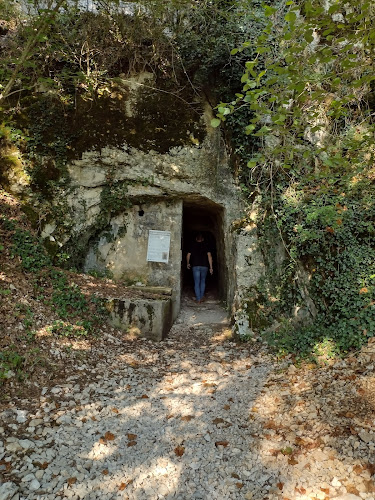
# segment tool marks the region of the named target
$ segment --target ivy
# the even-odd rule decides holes
[[[267,335],[268,341],[284,352],[314,353],[318,345],[333,346],[337,352],[346,352],[360,347],[375,330],[375,281],[375,211],[374,172],[375,134],[373,84],[375,71],[374,6],[369,0],[349,1],[344,4],[334,1],[329,8],[321,1],[285,2],[281,9],[265,5],[264,15],[270,20],[252,45],[256,50],[245,63],[241,80],[242,88],[231,101],[219,103],[212,126],[225,122],[225,128],[230,131],[240,126],[248,137],[247,144],[240,149],[242,186],[245,195],[261,192],[261,208],[265,215],[258,228],[269,268],[261,293],[276,299],[268,303],[268,314],[271,319],[289,318],[295,306],[303,306],[305,299],[298,282],[298,267],[302,265],[308,277],[308,292],[318,313],[310,325],[296,327],[287,321]],[[281,241],[286,259],[280,269],[275,271],[271,254],[274,241]],[[233,54],[246,53],[249,41],[232,50]],[[248,114],[247,124],[242,119],[244,108]]]
[[[36,272],[45,267],[51,264],[51,262],[43,246],[38,239],[33,236],[29,231],[25,231],[18,228],[13,233],[11,254],[14,258],[16,256],[20,257],[22,268],[29,272]]]

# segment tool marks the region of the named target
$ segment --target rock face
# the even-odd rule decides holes
[[[220,295],[227,300],[233,293],[235,283],[229,283],[234,275],[235,261],[232,251],[235,236],[231,230],[232,221],[238,217],[240,208],[239,191],[232,178],[224,156],[218,156],[214,143],[218,138],[213,134],[207,136],[203,145],[175,149],[166,154],[160,154],[152,151],[147,153],[132,149],[125,151],[106,148],[100,154],[89,152],[69,166],[71,181],[71,191],[66,200],[74,216],[73,235],[84,235],[86,246],[83,258],[85,270],[110,271],[115,279],[122,279],[130,283],[140,282],[147,285],[172,287],[175,306],[173,316],[176,317],[179,307],[179,298],[181,287],[181,265],[184,259],[182,241],[194,230],[211,232],[216,243],[218,264],[215,271],[221,276]],[[169,231],[171,236],[168,263],[148,262],[147,257],[149,230]],[[106,198],[114,205],[126,199],[121,210],[113,210],[106,202]],[[189,220],[188,227],[183,228],[183,220],[187,215]],[[203,218],[211,220],[203,222]]]
[[[68,181],[51,202],[55,216],[47,220],[41,232],[47,246],[66,249],[75,259],[73,264],[87,272],[105,273],[129,285],[168,287],[172,289],[172,320],[176,319],[179,311],[182,290],[191,285],[191,278],[186,269],[186,254],[189,243],[197,232],[203,232],[210,245],[214,260],[214,278],[212,282],[217,291],[217,298],[226,302],[235,322],[235,331],[241,335],[251,335],[265,326],[260,312],[258,284],[265,272],[265,263],[258,243],[256,223],[243,227],[237,222],[244,218],[247,207],[230,166],[219,130],[211,128],[212,110],[203,100],[191,111],[182,110],[182,102],[174,96],[160,98],[160,94],[144,90],[153,87],[152,75],[144,74],[122,82],[114,98],[119,105],[114,112],[113,101],[106,116],[103,102],[97,104],[97,109],[87,110],[86,139],[80,135],[80,141],[71,145],[74,152],[67,166]],[[170,245],[165,260],[152,262],[148,257],[150,231],[164,231],[170,236]]]
[[[241,216],[240,190],[231,173],[219,131],[211,128],[210,123],[212,113],[208,105],[203,105],[201,114],[196,116],[196,124],[179,135],[186,137],[184,144],[172,147],[165,151],[159,148],[146,149],[147,140],[142,141],[138,129],[139,149],[126,142],[83,152],[79,159],[71,160],[68,166],[70,186],[62,195],[65,208],[70,214],[69,228],[64,228],[61,220],[49,221],[44,228],[42,235],[47,241],[70,248],[70,252],[79,256],[78,264],[87,272],[94,271],[108,274],[129,284],[139,284],[172,288],[172,318],[176,318],[180,308],[180,295],[186,281],[185,268],[187,246],[196,231],[203,231],[213,244],[216,285],[218,292],[218,297],[232,304],[236,286],[236,243],[237,235],[232,229],[233,221]],[[151,263],[147,258],[150,231],[166,231],[170,236],[170,246],[167,261]],[[128,85],[126,100],[127,104],[123,109],[124,115],[136,120],[144,97],[138,85]],[[159,128],[163,125],[155,120],[154,128]],[[182,122],[181,127],[186,127],[187,123]],[[166,134],[171,133],[166,125]]]

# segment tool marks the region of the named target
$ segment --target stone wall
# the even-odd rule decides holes
[[[181,255],[181,234],[182,200],[172,200],[168,202],[161,200],[130,207],[126,214],[122,213],[110,220],[110,231],[104,231],[98,234],[95,239],[89,244],[84,266],[84,271],[97,270],[102,271],[109,270],[114,279],[123,281],[128,284],[132,284],[171,287],[173,291],[173,319],[177,316],[180,306],[180,299],[181,275],[180,271]],[[171,242],[168,263],[147,262],[147,253],[149,230],[171,231]]]

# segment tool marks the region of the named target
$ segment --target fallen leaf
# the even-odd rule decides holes
[[[141,399],[148,399],[149,397],[148,396],[144,394],[144,395],[141,396]]]
[[[311,443],[302,438],[297,436],[295,439],[295,444],[299,446],[304,447],[308,446]]]
[[[100,436],[99,443],[105,445],[107,444],[107,440],[102,436],[101,438]]]
[[[181,457],[184,453],[185,452],[185,448],[182,446],[181,445],[177,446],[174,450],[174,451],[176,455],[177,456]]]
[[[237,489],[242,489],[244,485],[245,484],[241,483],[237,482],[236,485]]]
[[[264,428],[267,429],[271,429],[275,430],[280,429],[280,426],[276,424],[273,420],[269,420],[269,421],[265,423]]]
[[[129,434],[128,432],[127,437],[129,441],[133,441],[136,440],[137,436],[137,435],[130,433]]]
[[[240,476],[238,474],[234,473],[233,474],[232,472],[231,477],[238,479],[240,479]]]
[[[373,475],[375,475],[375,464],[371,463],[369,463],[364,466],[366,470],[370,473],[371,477]]]
[[[364,483],[367,490],[367,493],[375,493],[375,483],[371,480],[364,480]]]
[[[126,487],[132,483],[133,483],[133,480],[128,480],[127,482],[123,483],[121,483],[119,487],[119,491],[122,491],[126,489]]]
[[[119,413],[119,410],[116,408],[112,408],[112,412],[113,412],[117,414]]]
[[[359,492],[355,486],[351,484],[346,484],[345,487],[347,491],[347,493],[357,495],[359,495]]]
[[[11,468],[11,462],[6,462],[5,460],[1,460],[0,463],[1,466],[5,466],[5,470],[7,473],[10,472]]]
[[[163,400],[167,399],[167,396],[162,396],[159,398]]]
[[[358,475],[360,475],[362,473],[363,469],[364,468],[360,465],[358,464],[353,467],[353,472],[354,472]]]
[[[135,441],[130,441],[127,443],[127,447],[131,447],[136,445],[138,443]]]
[[[322,488],[321,486],[320,490],[324,493],[328,495],[330,490],[328,489],[330,488]]]
[[[193,419],[194,418],[195,418],[194,416],[190,415],[185,415],[187,416],[182,416],[181,419],[183,421],[187,421],[187,422]]]
[[[221,423],[224,423],[224,420],[221,418],[216,418],[213,420],[213,424],[217,425]]]
[[[226,405],[228,404],[224,405],[223,409],[224,407],[224,410],[229,410],[230,409],[230,405]]]
[[[169,419],[173,418],[175,416],[172,414],[169,415],[168,414],[166,418]]]
[[[280,491],[282,491],[284,484],[285,483],[280,482],[276,484],[278,485],[277,486]]]
[[[72,477],[68,479],[67,482],[70,485],[72,485],[76,483],[77,479],[76,477]]]
[[[298,464],[298,462],[294,457],[290,457],[292,458],[288,459],[288,464],[290,465],[294,465]]]
[[[103,475],[108,475],[109,473],[108,469],[104,469],[102,472]]]
[[[228,441],[217,441],[216,443],[215,441],[215,445],[216,447],[221,446],[226,447],[230,444],[229,443]]]
[[[91,419],[93,421],[97,421],[96,417],[94,416],[92,416]]]
[[[104,438],[108,441],[113,441],[115,439],[115,435],[113,434],[109,431],[107,431],[104,436]]]
[[[315,448],[319,448],[320,445],[321,447],[321,443],[319,439],[316,441],[311,442],[313,443],[309,443],[304,447],[308,450],[315,450]]]

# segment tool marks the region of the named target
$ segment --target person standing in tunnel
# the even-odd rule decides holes
[[[194,289],[197,302],[200,303],[203,301],[205,289],[206,278],[209,268],[211,276],[213,273],[213,263],[211,251],[210,251],[202,233],[198,233],[194,241],[189,246],[186,258],[187,258],[187,269],[192,269],[194,281]]]

